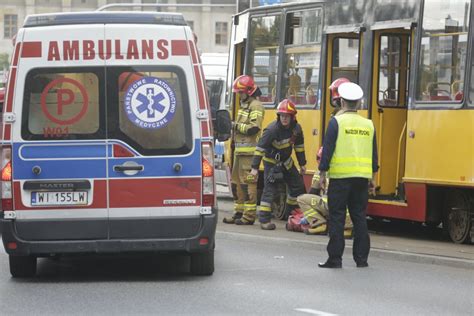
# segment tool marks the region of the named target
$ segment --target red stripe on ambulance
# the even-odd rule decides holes
[[[17,69],[16,67],[12,67],[10,71],[8,82],[8,87],[6,103],[6,108],[5,106],[6,111],[4,112],[11,112],[12,110],[14,90],[14,86],[16,82],[16,75]]]
[[[171,51],[173,56],[185,56],[189,55],[188,49],[185,40],[172,40],[171,43]]]
[[[194,71],[196,83],[197,91],[198,89],[198,95],[199,109],[203,110],[208,108],[207,107],[206,105],[207,99],[205,91],[205,88],[203,84],[203,79],[200,66],[195,65],[194,67]],[[208,123],[206,120],[202,120],[201,123],[201,129],[202,137],[208,137],[211,135],[210,132],[210,128]],[[209,114],[210,116],[210,111]]]
[[[191,49],[191,52],[193,64],[198,64],[198,61],[196,49],[193,41],[188,41]]]
[[[21,57],[24,58],[38,58],[42,57],[42,42],[23,42],[23,47],[21,51]]]
[[[198,96],[199,108],[202,109],[206,109],[205,100],[204,88],[201,74],[200,73],[200,67],[198,66],[194,66],[194,71],[197,89],[198,91]]]
[[[139,179],[109,179],[110,192],[124,192],[124,194],[116,195],[110,195],[109,200],[110,208],[131,207],[149,207],[172,206],[192,206],[201,204],[201,177],[194,178],[159,178],[147,179],[143,178]],[[193,200],[194,204],[189,201],[180,205],[178,200]],[[166,200],[173,201],[169,204],[164,202]]]
[[[11,140],[11,124],[5,124],[4,129],[3,139],[4,141],[8,141]]]
[[[16,44],[15,49],[15,50],[12,62],[12,66],[17,66],[19,58],[21,45],[22,43],[20,42]]]

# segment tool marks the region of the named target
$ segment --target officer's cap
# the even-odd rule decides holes
[[[342,84],[338,87],[338,91],[341,97],[346,100],[351,101],[357,101],[363,98],[363,92],[362,88],[358,85],[354,83],[350,82],[347,82]]]

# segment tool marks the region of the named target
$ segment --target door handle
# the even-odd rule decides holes
[[[144,167],[143,165],[116,165],[113,167],[114,171],[118,172],[131,171],[143,171]]]

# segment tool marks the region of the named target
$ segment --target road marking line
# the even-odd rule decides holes
[[[297,308],[294,310],[301,312],[315,315],[324,316],[337,316],[337,314],[334,314],[325,312],[312,309],[304,308]]]

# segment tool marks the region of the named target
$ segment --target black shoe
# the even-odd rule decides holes
[[[318,263],[318,267],[321,268],[342,268],[342,263],[335,263],[328,261],[327,261],[323,263]]]
[[[253,225],[254,223],[254,221],[249,221],[243,218],[239,218],[241,219],[236,219],[235,222],[236,225]]]
[[[367,262],[359,262],[361,263],[356,263],[357,268],[364,268],[369,266]]]

